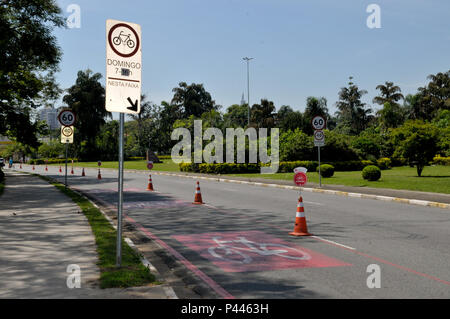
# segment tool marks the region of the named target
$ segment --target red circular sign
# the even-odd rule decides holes
[[[294,175],[294,181],[297,186],[304,186],[307,182],[307,176],[306,174],[302,172],[299,172]]]
[[[130,26],[124,23],[118,23],[111,28],[108,34],[108,41],[111,48],[116,54],[124,58],[132,57],[138,52],[140,45],[140,40],[138,35],[136,31]],[[131,31],[134,36],[134,40],[130,39],[130,35],[123,35],[122,32],[114,38],[113,33],[118,27],[123,27]],[[133,51],[127,54],[119,51],[115,46],[119,46],[122,42],[126,42],[128,47],[133,49]],[[122,37],[125,36],[125,38]]]
[[[98,161],[98,166],[101,166],[101,161]]]
[[[150,171],[153,167],[153,162],[149,161],[147,164],[147,167]]]

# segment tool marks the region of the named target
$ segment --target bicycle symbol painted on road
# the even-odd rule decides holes
[[[296,268],[305,268],[347,266],[348,264],[311,250],[283,240],[260,231],[240,231],[235,232],[216,232],[197,234],[176,235],[172,236],[179,242],[226,272],[272,271],[272,270]]]
[[[214,257],[222,260],[244,264],[250,264],[253,260],[249,254],[256,254],[260,256],[276,256],[293,260],[307,260],[312,259],[310,255],[302,251],[282,244],[272,243],[257,243],[249,240],[244,237],[239,237],[235,240],[220,240],[220,237],[213,237],[212,240],[218,245],[208,248],[208,252]]]

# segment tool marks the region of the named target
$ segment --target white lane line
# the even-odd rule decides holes
[[[324,241],[332,244],[335,245],[352,250],[356,250],[357,249],[346,245],[345,245],[329,240],[323,238],[318,236],[310,236],[312,237],[322,241]]]
[[[321,203],[314,202],[308,201],[304,201],[304,203],[309,204],[311,204],[321,206],[325,206],[325,204]]]

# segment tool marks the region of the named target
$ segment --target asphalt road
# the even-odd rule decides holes
[[[127,221],[132,222],[147,236],[161,245],[220,298],[450,298],[450,211],[444,209],[308,192],[303,194],[308,229],[314,237],[294,237],[289,235],[294,226],[298,192],[293,190],[207,181],[200,181],[202,197],[206,205],[194,205],[195,179],[152,175],[155,192],[147,192],[148,175],[143,173],[124,173],[125,198],[124,209]],[[102,179],[98,181],[96,169],[86,169],[87,177],[80,177],[81,170],[76,168],[74,176],[69,176],[69,184],[113,205],[117,204],[117,171],[102,170]],[[34,172],[64,180],[57,167],[49,167],[48,173],[40,165]],[[379,281],[373,279],[378,272],[373,273],[373,264],[379,266]],[[368,288],[368,283],[380,283],[380,288]],[[31,172],[31,167],[25,165],[23,170]]]

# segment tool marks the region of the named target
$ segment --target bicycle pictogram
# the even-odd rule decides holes
[[[122,44],[126,45],[131,49],[133,49],[135,47],[135,43],[131,38],[131,33],[127,34],[122,31],[121,31],[119,35],[113,38],[113,44],[117,46]]]
[[[248,240],[244,237],[236,237],[236,240],[220,240],[221,237],[213,237],[212,239],[218,246],[209,247],[208,250],[209,254],[216,258],[226,261],[243,264],[250,264],[254,259],[249,255],[254,254],[262,256],[276,256],[292,260],[301,260],[305,261],[311,259],[311,256],[305,252],[282,244],[272,243],[258,243]]]

